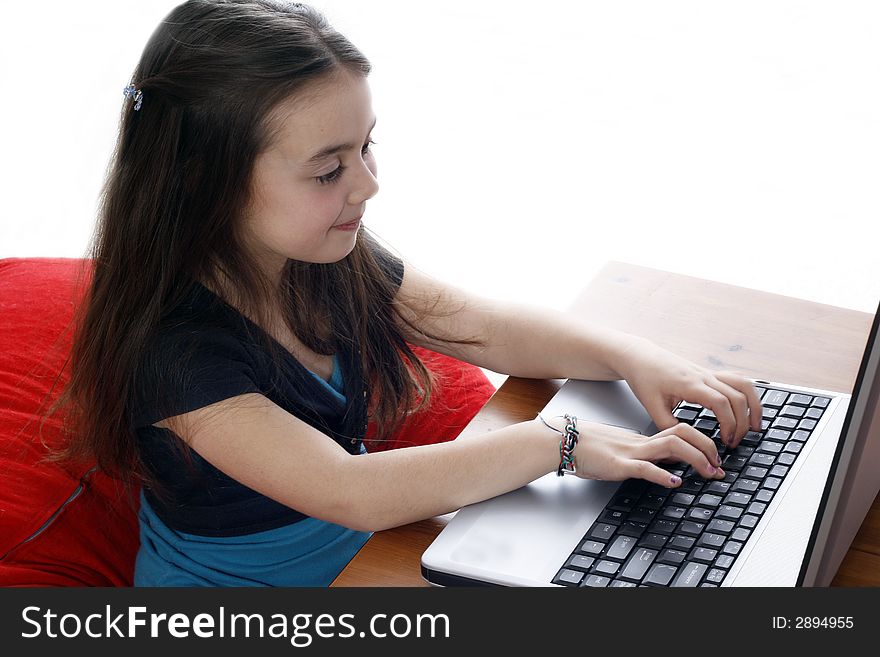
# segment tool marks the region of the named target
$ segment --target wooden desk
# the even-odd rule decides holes
[[[575,314],[649,339],[675,353],[711,369],[735,370],[749,377],[851,393],[874,316],[864,313],[617,262],[608,262],[571,307]],[[376,533],[334,581],[332,586],[427,586],[420,573],[420,555],[448,521],[451,514]],[[560,387],[563,381],[534,380],[509,378],[461,435],[486,432],[534,417]],[[833,581],[833,586],[880,586],[880,499],[878,495]]]

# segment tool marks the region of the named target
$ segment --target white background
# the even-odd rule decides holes
[[[565,308],[607,260],[617,260],[874,313],[880,296],[880,265],[877,258],[880,163],[880,2],[736,1],[525,2],[480,0],[452,3],[361,0],[321,0],[313,3],[371,59],[380,193],[369,205],[365,221],[412,264],[453,283],[483,294]],[[0,257],[84,256],[93,226],[98,193],[115,138],[122,93],[146,40],[175,3],[162,0],[4,3],[0,37],[0,185]]]

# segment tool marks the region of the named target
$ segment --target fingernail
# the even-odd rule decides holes
[[[715,474],[717,471],[717,469],[713,466],[709,465],[709,470],[711,474]]]
[[[717,469],[717,474],[721,476],[722,477],[726,476],[726,474],[724,470],[720,468]]]
[[[721,464],[721,459],[720,454],[716,454],[715,458],[715,462],[717,466],[720,466]]]
[[[681,483],[681,478],[677,476],[674,475],[670,477],[670,481],[673,485],[677,485]]]

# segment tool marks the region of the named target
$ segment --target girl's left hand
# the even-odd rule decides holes
[[[632,345],[622,353],[615,369],[623,377],[658,427],[663,431],[679,422],[670,412],[681,400],[699,404],[713,411],[720,425],[722,442],[731,447],[737,446],[749,430],[760,431],[762,422],[762,406],[753,383],[736,372],[709,370],[676,355],[643,338],[635,338]]]

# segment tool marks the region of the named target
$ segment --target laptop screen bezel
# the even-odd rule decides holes
[[[858,463],[849,457],[844,468],[840,465],[846,451],[848,457],[853,454],[862,433],[862,423],[871,420],[873,416],[868,406],[874,388],[879,385],[876,361],[872,367],[872,378],[865,384],[869,366],[879,357],[877,340],[878,326],[880,322],[880,303],[878,309],[874,317],[839,439],[816,515],[796,585],[803,586],[808,576],[812,579],[819,573],[821,562],[829,548],[828,539],[832,525],[840,504],[840,492],[845,490],[848,478],[854,476]],[[833,508],[828,507],[833,498]]]

